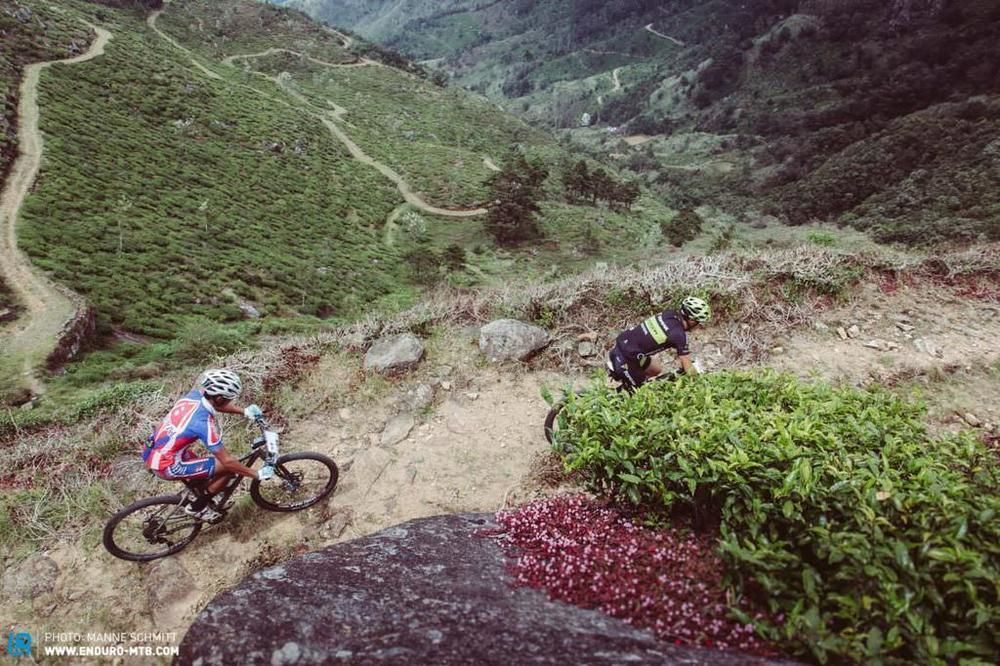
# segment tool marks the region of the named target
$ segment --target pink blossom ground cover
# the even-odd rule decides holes
[[[714,539],[673,529],[650,529],[637,525],[614,509],[583,496],[559,496],[538,501],[496,514],[500,531],[492,535],[515,558],[510,568],[517,585],[545,589],[551,598],[589,609],[597,609],[639,628],[649,629],[659,638],[676,644],[738,650],[766,656],[778,655],[778,649],[757,635],[753,627],[729,617],[726,593],[722,585],[723,564],[715,553]],[[762,617],[743,602],[739,607],[750,617]]]

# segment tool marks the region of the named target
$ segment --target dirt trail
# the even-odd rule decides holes
[[[585,384],[589,365],[582,359],[573,375],[519,367],[484,366],[469,332],[454,331],[429,344],[427,359],[411,374],[399,380],[359,380],[359,357],[346,353],[330,354],[294,391],[297,409],[282,440],[288,450],[313,450],[331,455],[341,468],[340,484],[329,505],[300,514],[276,515],[248,506],[237,518],[207,532],[167,564],[138,567],[77,543],[62,543],[48,553],[61,567],[55,591],[4,614],[12,621],[21,621],[27,612],[39,630],[99,631],[121,626],[183,632],[196,614],[216,593],[234,584],[254,568],[281,560],[297,549],[310,550],[371,533],[413,518],[460,511],[490,511],[555,491],[538,482],[539,462],[547,451],[540,427],[547,408],[539,389]],[[881,385],[927,377],[932,418],[944,423],[956,411],[972,411],[985,422],[1000,423],[1000,405],[994,400],[1000,378],[987,367],[1000,362],[1000,307],[958,298],[949,289],[923,286],[888,294],[873,286],[864,289],[852,302],[817,314],[811,326],[788,331],[764,365],[845,383]],[[693,350],[706,364],[726,365],[720,330],[711,327],[693,336]],[[137,461],[131,461],[150,494],[167,492],[169,483],[150,481]],[[864,346],[876,339],[897,344],[896,350],[881,351]],[[857,336],[842,341],[836,329],[858,324]],[[227,434],[235,441],[243,436],[243,429],[227,421]],[[947,380],[953,371],[962,381]]]
[[[88,24],[98,35],[86,52],[73,58],[32,64],[25,67],[18,109],[18,155],[5,185],[0,202],[0,269],[6,282],[24,305],[25,311],[9,332],[2,345],[4,356],[23,359],[24,371],[33,393],[39,394],[45,389],[33,373],[38,364],[55,345],[62,328],[75,312],[79,299],[68,290],[56,285],[33,266],[25,255],[18,249],[16,231],[19,211],[39,171],[44,147],[43,138],[39,128],[38,87],[42,71],[54,64],[78,64],[102,55],[111,35],[107,30]]]
[[[160,15],[165,10],[161,9],[150,13],[147,19],[147,25],[163,39],[175,47],[188,55],[193,65],[199,70],[210,78],[218,80],[224,78],[208,68],[198,61],[190,50],[186,48],[162,31],[156,25],[156,21]],[[169,5],[169,0],[164,0],[164,6]]]
[[[649,23],[643,29],[651,33],[669,41],[679,46],[685,46],[685,43],[675,38],[668,35],[662,33],[656,30],[652,27],[654,23]]]
[[[484,156],[483,161],[484,165],[490,170],[496,172],[501,171],[501,168],[494,163],[492,159],[488,156]]]
[[[406,202],[430,214],[448,217],[473,217],[482,215],[487,212],[485,208],[457,209],[442,208],[428,204],[418,195],[413,190],[400,174],[390,167],[376,160],[363,151],[334,121],[347,112],[341,107],[336,107],[334,111],[316,108],[305,96],[288,86],[286,81],[278,77],[271,77],[258,72],[262,76],[274,82],[324,124],[335,137],[346,147],[353,158],[374,168],[394,183]],[[249,54],[240,56],[230,56],[230,58],[249,58],[258,57],[265,54]],[[345,65],[324,64],[330,67],[345,67]],[[295,52],[281,49],[289,53],[300,55]]]
[[[264,57],[278,53],[285,53],[303,58],[313,63],[328,67],[348,68],[352,67],[371,66],[385,66],[381,63],[365,58],[363,58],[355,62],[333,63],[314,58],[289,49],[272,47],[262,52],[249,54],[243,54],[228,56],[222,60],[223,64],[232,65],[238,60],[245,60]]]
[[[387,247],[393,247],[395,244],[395,236],[397,228],[396,221],[408,208],[408,204],[404,203],[396,207],[389,215],[386,220],[384,227],[383,244]]]
[[[618,67],[613,70],[612,74],[613,82],[614,86],[612,92],[616,92],[622,89],[622,86],[619,77],[619,73],[624,67]]]
[[[342,40],[342,48],[348,49],[352,46],[353,42],[353,38],[346,34],[334,29],[327,26],[323,26],[323,29],[327,32],[336,36]]]
[[[333,111],[316,108],[308,99],[288,86],[278,77],[271,77],[259,72],[255,73],[274,82],[291,96],[300,102],[302,108],[322,122],[339,141],[341,141],[355,159],[374,168],[395,184],[405,201],[428,213],[441,216],[459,218],[480,216],[487,212],[485,208],[455,209],[442,208],[430,205],[417,195],[399,173],[366,154],[334,121],[339,121],[347,110],[328,101],[333,107]],[[228,56],[223,62],[230,65],[239,59],[250,59],[265,56],[279,51],[303,57],[324,66],[336,68],[381,65],[369,60],[341,65],[318,60],[287,49],[279,48],[271,48],[259,53]],[[156,27],[156,20],[163,10],[158,10],[147,17],[147,24],[161,37],[176,48],[188,54],[196,68],[215,79],[223,79],[218,74],[208,69],[196,60],[191,52]],[[250,87],[242,86],[259,94],[265,94]]]

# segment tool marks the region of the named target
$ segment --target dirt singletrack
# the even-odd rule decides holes
[[[398,172],[368,155],[336,123],[349,111],[330,102],[333,110],[315,107],[309,100],[278,77],[272,77],[259,72],[255,73],[272,81],[301,104],[297,107],[305,111],[320,121],[347,149],[353,158],[375,169],[394,184],[406,202],[427,213],[440,216],[457,218],[474,217],[486,214],[486,208],[455,209],[438,207],[427,203],[417,194]],[[222,63],[234,67],[237,60],[249,60],[281,52],[302,57],[322,66],[333,68],[372,66],[382,66],[381,64],[367,59],[354,63],[336,64],[316,59],[288,49],[280,48],[270,48],[262,52],[227,56]],[[193,53],[157,27],[156,22],[163,9],[150,13],[147,22],[148,26],[166,41],[189,56],[196,68],[215,79],[225,80],[222,76],[204,66],[194,58]],[[350,45],[350,39],[337,32],[345,41],[345,46]],[[259,94],[263,94],[249,86],[248,88]],[[165,8],[170,2],[164,2]]]
[[[649,23],[643,29],[653,34],[669,41],[679,46],[685,46],[685,43],[675,38],[660,32],[656,30],[652,27],[654,23]]]
[[[38,87],[42,71],[55,64],[76,64],[85,62],[103,54],[105,46],[112,36],[107,30],[88,24],[98,35],[86,52],[75,57],[32,64],[25,67],[18,109],[18,154],[0,199],[0,272],[25,308],[24,312],[0,346],[7,358],[22,359],[24,375],[33,393],[37,395],[44,390],[35,373],[36,367],[55,346],[63,326],[73,315],[80,299],[55,283],[34,267],[18,247],[16,231],[20,209],[39,172],[44,144],[39,126]]]

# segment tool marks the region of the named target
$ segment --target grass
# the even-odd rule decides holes
[[[342,147],[313,119],[192,73],[183,55],[121,14],[105,57],[74,69],[55,67],[41,84],[42,129],[49,138],[45,166],[35,193],[24,208],[21,244],[35,262],[62,282],[71,284],[97,307],[102,331],[114,327],[171,338],[190,314],[229,322],[242,317],[231,293],[271,315],[306,314],[325,316],[356,311],[362,304],[393,290],[400,279],[391,255],[379,244],[376,229],[398,201],[398,194],[379,174],[350,160]],[[297,277],[312,276],[307,289]]]
[[[0,99],[15,101],[23,67],[28,64],[65,58],[70,44],[85,44],[90,42],[93,34],[88,27],[49,3],[35,2],[16,3],[11,0],[0,0],[0,30],[4,35],[4,47],[0,52]],[[16,114],[16,104],[7,104],[0,119],[0,174],[5,174],[13,161],[16,138],[13,122]]]
[[[374,169],[358,162],[317,118],[318,109],[336,103],[349,111],[339,125],[372,157],[397,170],[428,202],[444,206],[476,206],[486,198],[487,154],[497,159],[514,143],[555,163],[568,155],[548,138],[483,101],[456,90],[441,89],[391,67],[329,68],[283,53],[252,61],[266,73],[290,72],[291,86],[312,102],[307,108],[272,82],[216,60],[226,54],[260,51],[274,45],[298,48],[327,61],[345,57],[338,38],[302,21],[297,14],[235,2],[170,4],[157,24],[193,49],[198,60],[224,78],[214,81],[192,66],[190,57],[147,29],[136,14],[103,9],[98,12],[114,36],[104,56],[84,65],[51,68],[41,83],[41,126],[47,137],[45,164],[34,193],[24,206],[20,244],[38,266],[86,297],[97,309],[100,334],[123,330],[164,339],[187,335],[188,328],[242,320],[241,304],[252,304],[267,318],[351,318],[382,299],[405,300],[412,291],[401,250],[383,243],[383,223],[402,198],[391,182]],[[477,222],[434,221],[431,236],[484,243]],[[575,244],[576,233],[559,219],[572,217],[572,210],[557,204],[549,231]],[[69,3],[66,10],[97,21],[89,4]],[[573,251],[548,259],[581,265]],[[244,28],[251,23],[265,27],[249,36]]]

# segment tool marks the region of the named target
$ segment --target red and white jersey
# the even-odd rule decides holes
[[[189,448],[197,441],[201,441],[211,454],[222,447],[222,437],[217,423],[215,410],[205,398],[201,390],[196,388],[177,401],[150,438],[151,442],[143,451],[143,459],[150,470],[163,471],[175,462],[183,460]]]

